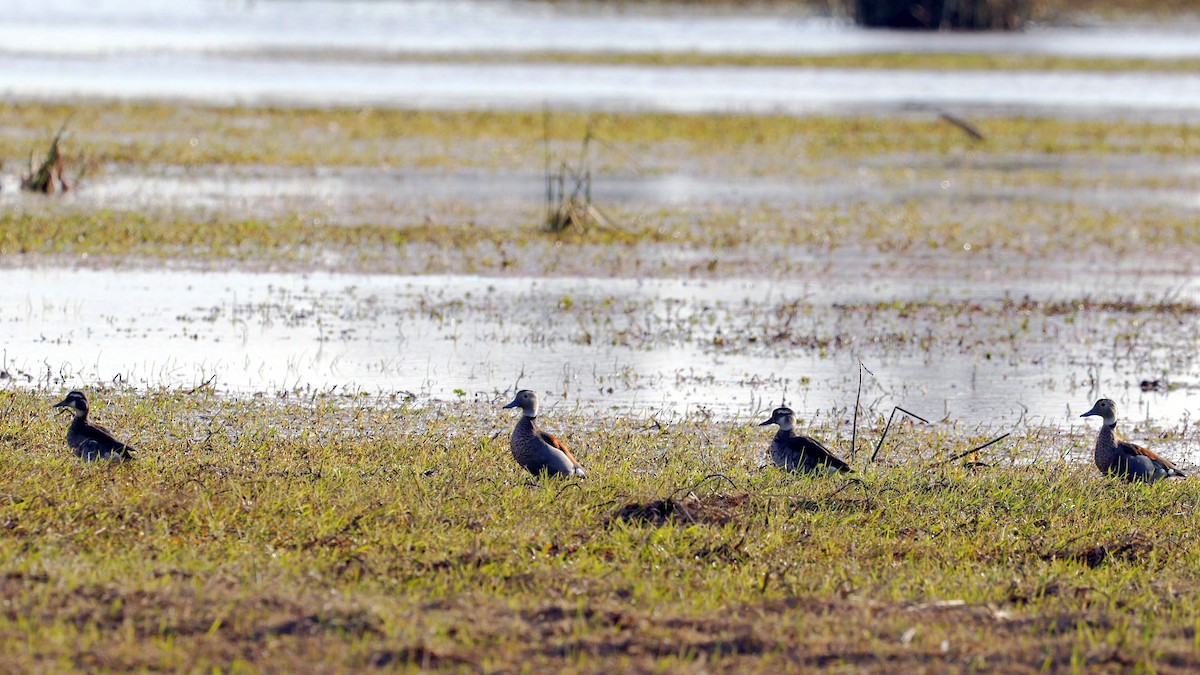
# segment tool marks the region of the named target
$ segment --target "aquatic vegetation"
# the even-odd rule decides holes
[[[29,171],[22,175],[20,185],[23,190],[45,194],[68,191],[70,187],[64,175],[64,161],[60,148],[60,142],[66,129],[65,121],[51,141],[45,154],[40,162],[36,162],[32,150],[29,155]]]
[[[584,134],[577,161],[574,165],[565,160],[554,160],[550,150],[550,114],[546,112],[546,135],[544,141],[546,145],[546,197],[544,227],[550,233],[561,233],[571,230],[586,231],[595,227],[611,225],[593,201],[592,194],[593,172],[590,163],[589,153],[593,136],[590,127]]]

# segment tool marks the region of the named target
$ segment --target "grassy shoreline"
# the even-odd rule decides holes
[[[954,464],[931,468],[928,460],[976,440],[947,427],[892,429],[887,457],[927,459],[859,468],[862,484],[805,479],[758,467],[770,434],[746,423],[620,418],[601,422],[581,411],[546,414],[546,423],[573,441],[590,477],[584,483],[532,482],[508,458],[507,433],[513,420],[489,402],[430,407],[349,399],[277,400],[114,390],[94,393],[94,414],[142,447],[142,459],[129,466],[80,466],[63,446],[65,420],[52,415],[45,393],[5,390],[0,430],[11,451],[0,473],[0,577],[10,601],[0,616],[0,641],[13,668],[79,667],[268,670],[389,666],[502,669],[569,667],[586,671],[702,667],[759,671],[815,666],[879,671],[912,668],[997,668],[1010,672],[1089,667],[1190,668],[1200,661],[1195,639],[1200,543],[1182,535],[1200,500],[1194,480],[1135,487],[1100,479],[1093,469],[1059,458],[1088,445],[1092,429],[1022,431],[1010,447],[984,455],[997,465],[973,470]],[[815,420],[810,431],[831,440],[844,431],[840,420]],[[1013,465],[1008,456],[1045,456],[1042,466]],[[874,439],[883,419],[865,421],[863,432]]]
[[[910,205],[883,210],[869,203],[833,208],[801,208],[783,218],[777,208],[714,210],[704,214],[630,214],[619,219],[620,227],[588,232],[545,233],[538,224],[536,208],[513,222],[484,224],[470,219],[431,219],[417,223],[341,224],[330,218],[296,214],[274,218],[244,219],[223,216],[115,211],[9,210],[0,219],[0,265],[19,267],[65,264],[69,266],[168,265],[210,270],[245,269],[301,272],[314,271],[387,274],[463,274],[560,276],[626,276],[700,278],[757,276],[766,259],[775,275],[811,274],[815,255],[822,266],[852,264],[864,271],[904,256],[908,267],[920,264],[929,275],[970,275],[969,260],[984,261],[995,269],[1026,267],[1038,260],[1048,263],[1043,272],[1053,275],[1056,266],[1089,260],[1126,274],[1146,265],[1185,271],[1191,269],[1200,239],[1190,214],[1169,209],[1104,209],[1065,205],[1011,213],[1025,220],[1014,227],[1002,202],[988,218],[970,221],[957,209],[917,216]],[[763,248],[776,236],[787,236],[788,250],[764,253]],[[544,261],[556,261],[548,271]]]
[[[1027,152],[1050,156],[1077,154],[1189,157],[1200,151],[1200,130],[1195,123],[1017,117],[986,117],[975,121],[987,138],[986,144],[972,144],[959,129],[938,120],[934,112],[884,116],[696,115],[653,113],[590,113],[555,111],[547,118],[540,112],[427,111],[341,108],[220,107],[158,102],[123,103],[89,100],[69,103],[15,102],[0,104],[5,133],[0,138],[0,157],[21,158],[45,144],[64,120],[70,120],[63,152],[101,164],[190,167],[203,166],[308,166],[541,168],[548,138],[555,153],[577,153],[585,132],[636,159],[658,145],[668,149],[666,160],[685,158],[690,162],[750,152],[761,161],[777,161],[781,154],[792,159],[835,158],[852,159],[911,152],[936,157]],[[740,164],[725,164],[723,170],[738,169]]]

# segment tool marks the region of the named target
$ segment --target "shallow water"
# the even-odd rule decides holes
[[[294,1],[178,0],[168,3],[145,0],[46,0],[7,6],[0,29],[0,53],[105,55],[117,53],[191,53],[235,50],[244,51],[348,49],[364,53],[526,51],[811,54],[902,52],[957,52],[1112,57],[1177,58],[1200,57],[1200,43],[1195,38],[1196,19],[1162,25],[1035,27],[1022,33],[925,33],[858,29],[846,20],[809,15],[802,10],[767,12],[723,12],[683,5],[640,9],[635,4],[614,12],[609,8],[491,0],[318,0]]]
[[[846,114],[950,109],[960,111],[1180,118],[1200,111],[1200,73],[1140,73],[949,71],[752,67],[668,67],[574,64],[391,63],[240,58],[213,56],[146,57],[120,55],[102,58],[16,55],[0,58],[0,89],[11,96],[56,99],[84,96],[127,99],[168,99],[220,104],[364,105],[415,109],[539,109],[705,113]]]
[[[1197,329],[1194,314],[1163,321],[1151,312],[1096,309],[1058,314],[1015,308],[1006,283],[928,279],[844,279],[835,284],[802,281],[550,279],[43,269],[0,270],[0,338],[5,376],[17,385],[63,389],[116,381],[139,387],[194,387],[212,377],[217,391],[236,394],[325,391],[409,392],[420,400],[497,399],[519,386],[542,390],[551,405],[582,405],[626,414],[708,412],[724,418],[747,419],[784,400],[809,415],[842,415],[853,405],[860,362],[869,368],[862,400],[872,414],[886,415],[897,404],[932,419],[1002,428],[1024,421],[1068,425],[1101,394],[1119,400],[1129,419],[1171,424],[1188,419],[1200,398],[1194,355],[1174,347]],[[1130,278],[1112,299],[1200,302],[1200,291],[1169,277]],[[1021,292],[1039,300],[1069,299],[1098,281],[1083,274],[1060,280],[1028,281]],[[1141,393],[1137,381],[1165,376],[1175,388],[1168,393]],[[1144,322],[1153,329],[1131,341],[1120,336],[1129,322]]]
[[[343,167],[302,168],[274,167],[164,167],[160,172],[134,173],[122,166],[88,173],[81,187],[66,194],[58,202],[66,208],[166,211],[192,210],[241,218],[313,214],[341,224],[391,222],[401,226],[427,217],[448,218],[458,211],[478,224],[535,222],[544,213],[544,174],[517,170],[426,170]],[[1009,158],[969,167],[975,177],[957,181],[951,190],[925,173],[902,179],[886,173],[891,168],[915,167],[913,157],[868,159],[866,166],[832,165],[816,175],[761,177],[732,180],[726,176],[685,173],[597,173],[591,191],[596,203],[628,213],[672,207],[727,206],[752,203],[784,208],[815,208],[868,201],[884,203],[920,199],[969,203],[1004,200],[1032,203],[1068,203],[1108,208],[1200,208],[1200,193],[1192,187],[1200,165],[1140,157],[1120,158],[1055,158],[1034,168],[1059,171],[1086,186],[994,185],[1016,173]],[[44,208],[41,196],[20,191],[18,175],[0,176],[0,204]],[[1132,176],[1150,183],[1175,183],[1178,187],[1121,186],[1116,179]],[[921,167],[930,171],[950,171],[943,163]],[[464,210],[466,205],[485,204],[485,213]]]
[[[883,52],[948,52],[1180,58],[1200,56],[1194,23],[1134,27],[1040,28],[1017,34],[933,34],[860,30],[842,21],[796,14],[719,14],[686,9],[612,12],[513,2],[215,2],[200,0],[168,3],[60,0],[9,7],[0,26],[0,90],[13,97],[61,98],[77,96],[178,99],[225,104],[377,105],[410,108],[539,108],[729,112],[846,113],[937,109],[1175,117],[1200,112],[1200,76],[1193,74],[947,72],[777,68],[667,68],[648,66],[386,62],[397,54],[532,51],[598,52],[816,54]]]

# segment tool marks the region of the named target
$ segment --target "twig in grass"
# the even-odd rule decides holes
[[[953,456],[947,459],[934,463],[933,466],[938,466],[952,462],[984,449],[1006,438],[1011,435],[1011,431],[998,437],[979,446]]]
[[[565,485],[558,490],[555,495],[554,499],[557,500],[568,488],[582,489],[581,485],[576,482],[572,482]]]
[[[891,425],[897,412],[902,412],[928,425],[929,421],[918,415],[899,406],[895,406],[889,417],[889,419],[872,455],[871,462],[875,462],[882,446],[885,441]]]
[[[975,141],[984,141],[985,137],[974,125],[964,119],[947,112],[943,111],[939,113],[939,118],[960,129]]]
[[[174,490],[177,491],[181,489],[190,483],[196,483],[203,491],[208,489],[204,482],[195,477],[191,477],[186,479],[181,482],[176,484]]]
[[[856,401],[853,414],[852,431],[852,441],[849,456],[850,463],[854,462],[857,450],[857,425],[859,413],[862,385],[862,375],[864,370],[874,377],[873,373],[867,369],[864,364],[860,362],[860,368],[858,374],[858,387],[856,395]]]
[[[865,482],[859,478],[852,477],[847,479],[844,484],[826,496],[825,499],[828,499],[834,497],[852,485],[856,484],[865,487]]]
[[[660,433],[666,433],[667,431],[665,426],[655,417],[651,417],[648,424],[642,429],[647,430],[653,428]]]
[[[586,510],[593,511],[598,511],[619,504],[619,499],[609,499],[593,504],[582,507]]]
[[[202,390],[208,387],[215,381],[217,375],[215,372],[211,377],[187,392],[188,395],[193,395]]]
[[[691,493],[707,481],[715,479],[726,481],[735,491],[739,489],[734,481],[724,474],[710,474],[691,486],[686,488],[680,488],[671,493],[670,499],[674,499],[680,492]]]

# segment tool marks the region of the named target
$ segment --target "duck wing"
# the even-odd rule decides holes
[[[560,451],[564,454],[574,468],[582,473],[582,467],[573,455],[564,442],[554,435],[539,429],[537,432],[537,437],[551,447]]]
[[[77,448],[81,457],[90,461],[99,458],[109,458],[114,455],[122,459],[132,459],[131,453],[134,449],[126,444],[117,440],[108,430],[98,424],[88,424],[77,430],[77,433],[81,439]]]
[[[853,471],[845,462],[836,456],[821,442],[813,438],[805,436],[796,436],[788,440],[788,448],[799,455],[804,466],[810,469],[814,469],[821,465],[825,465],[839,472],[848,472]]]
[[[1143,446],[1126,441],[1118,441],[1117,446],[1118,451],[1125,457],[1127,462],[1143,458],[1156,465],[1164,472],[1165,476],[1187,476],[1174,463],[1160,456]]]

